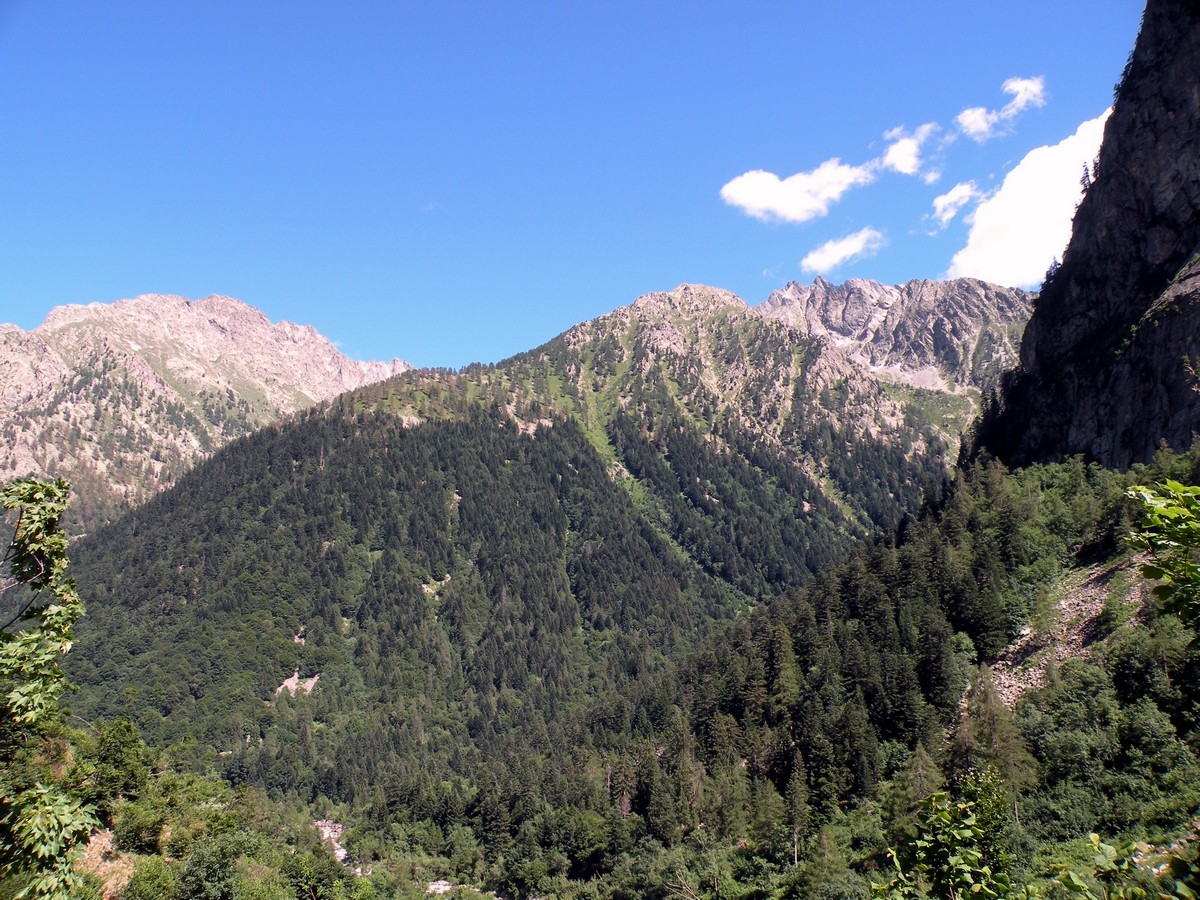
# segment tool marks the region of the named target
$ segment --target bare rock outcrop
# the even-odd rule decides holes
[[[1002,371],[1016,363],[1021,335],[1032,308],[1033,295],[1018,289],[1006,288],[972,279],[943,281],[915,280],[894,287],[863,279],[851,279],[837,286],[819,277],[809,286],[793,282],[771,295],[757,310],[764,316],[779,319],[808,334],[829,336],[836,344],[872,370],[916,386],[942,390],[972,387],[983,389],[995,386]]]
[[[1079,452],[1112,467],[1149,459],[1163,441],[1176,448],[1187,448],[1200,428],[1200,382],[1195,375],[1200,346],[1200,6],[1190,0],[1149,0],[1136,46],[1121,81],[1092,181],[1076,213],[1071,240],[1062,262],[1043,287],[1021,345],[1021,369],[1006,379],[1001,405],[989,413],[980,431],[980,445],[1016,465]]]

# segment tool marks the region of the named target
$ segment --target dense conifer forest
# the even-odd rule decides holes
[[[1200,478],[1196,454],[1117,474],[1076,460],[1011,472],[992,460],[975,462],[888,536],[810,574],[799,531],[755,532],[791,551],[769,554],[725,540],[714,516],[673,532],[647,511],[675,494],[631,494],[616,484],[582,432],[566,420],[527,435],[486,410],[406,429],[395,416],[350,407],[243,439],[154,503],[76,550],[76,574],[91,604],[69,672],[81,688],[68,705],[96,730],[77,733],[81,771],[72,776],[113,827],[118,850],[134,854],[133,896],[144,878],[178,885],[190,866],[210,865],[234,896],[305,896],[293,868],[323,871],[325,895],[418,896],[438,878],[511,896],[869,896],[927,823],[918,802],[940,788],[990,815],[985,844],[992,866],[1026,882],[1055,879],[1058,866],[1088,864],[1088,833],[1164,841],[1184,827],[1200,801],[1200,769],[1194,751],[1198,655],[1189,628],[1112,593],[1090,655],[1065,662],[1012,713],[1000,702],[985,667],[1030,623],[1047,617],[1071,568],[1130,554],[1124,540],[1141,512],[1125,491],[1136,483]],[[713,485],[726,515],[760,519],[766,504],[795,502],[766,478],[740,486],[736,473]],[[361,877],[332,864],[302,819],[336,818]],[[279,690],[290,675],[313,679],[311,692]],[[87,772],[134,769],[103,782]],[[681,442],[680,469],[698,445]]]

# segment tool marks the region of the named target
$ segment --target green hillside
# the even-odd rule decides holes
[[[71,706],[84,717],[131,713],[153,745],[175,742],[159,766],[203,771],[348,823],[345,844],[374,875],[358,885],[393,897],[442,877],[516,896],[671,896],[684,884],[700,896],[864,896],[886,875],[888,846],[905,846],[920,823],[916,800],[943,783],[973,803],[992,803],[995,833],[988,852],[1019,880],[1054,879],[1059,863],[1086,867],[1090,831],[1162,841],[1185,826],[1200,802],[1200,768],[1192,742],[1200,709],[1200,650],[1179,621],[1138,607],[1128,585],[1113,584],[1085,655],[1060,663],[1011,715],[979,670],[1028,624],[1052,631],[1058,596],[1075,567],[1126,554],[1122,536],[1138,515],[1126,486],[1165,477],[1200,479],[1194,456],[1122,475],[1073,461],[1009,473],[993,462],[964,470],[943,503],[906,522],[895,543],[878,543],[701,638],[734,592],[644,525],[579,430],[562,423],[528,437],[484,415],[409,429],[359,416],[320,417],[240,442],[113,534],[113,547],[137,545],[152,564],[142,568],[96,541],[77,554],[81,587],[93,601],[71,670],[82,689]],[[320,675],[310,694],[277,695],[276,687],[296,670],[302,679]],[[361,465],[361,480],[341,477],[349,458]],[[339,516],[321,493],[337,488]],[[316,438],[303,462],[290,451]],[[138,799],[113,817],[140,815]]]

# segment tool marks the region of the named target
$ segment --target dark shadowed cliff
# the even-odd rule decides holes
[[[1060,268],[1046,282],[1023,338],[1020,368],[1006,378],[999,403],[987,413],[979,431],[979,445],[1017,465],[1079,452],[1113,467],[1148,459],[1163,441],[1178,449],[1190,445],[1200,423],[1200,384],[1195,365],[1200,353],[1200,5],[1194,0],[1149,0],[1133,54],[1123,76],[1092,183],[1076,213],[1072,237]]]

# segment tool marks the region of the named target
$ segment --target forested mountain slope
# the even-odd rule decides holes
[[[661,650],[691,642],[721,585],[676,564],[608,477],[580,430],[563,423],[528,437],[486,415],[414,429],[372,427],[363,413],[239,442],[118,527],[149,555],[144,571],[95,542],[78,557],[82,588],[94,599],[72,674],[85,685],[74,708],[86,718],[124,710],[156,741],[176,739],[172,760],[351,817],[346,841],[360,863],[405,891],[442,876],[521,896],[669,896],[683,884],[699,895],[867,897],[871,875],[915,826],[915,801],[949,779],[963,791],[973,772],[990,766],[1000,779],[985,797],[1019,796],[1020,823],[1002,798],[991,844],[1023,878],[1050,874],[1040,848],[1098,831],[1161,837],[1184,823],[1200,801],[1200,768],[1190,744],[1200,717],[1200,653],[1191,631],[1146,609],[1141,627],[1120,627],[1135,612],[1115,588],[1087,658],[1066,664],[1011,717],[977,670],[1038,614],[1075,563],[1122,552],[1121,536],[1135,514],[1124,488],[1137,481],[1200,476],[1194,457],[1123,475],[1073,461],[1010,473],[994,462],[965,469],[942,506],[908,522],[894,547],[879,543],[704,638],[674,666],[663,666]],[[251,486],[237,474],[237,465],[255,458],[271,478]],[[311,693],[278,690],[292,671],[311,682]],[[363,480],[342,481],[347,459],[357,456]],[[326,491],[339,495],[340,521],[327,512]],[[150,523],[169,511],[174,533]],[[148,814],[137,802],[116,817]],[[973,684],[964,720],[959,698]],[[303,445],[318,451],[297,465]]]
[[[170,491],[79,547],[80,578],[101,608],[83,629],[78,657],[82,710],[116,712],[123,695],[152,698],[136,707],[138,722],[156,741],[194,734],[216,749],[230,750],[288,674],[347,679],[343,694],[379,689],[383,674],[396,692],[416,696],[455,672],[488,700],[482,716],[490,729],[512,689],[526,715],[553,717],[554,704],[597,694],[637,672],[658,667],[717,622],[795,585],[848,552],[853,538],[892,528],[924,495],[939,492],[945,466],[938,430],[910,414],[822,339],[805,339],[719,290],[688,287],[648,297],[504,364],[456,373],[414,372],[362,389],[298,419],[235,442]],[[513,664],[528,668],[515,680],[504,673]],[[153,671],[176,673],[153,685]],[[391,634],[409,660],[401,666]],[[149,545],[153,564],[138,563]]]
[[[525,435],[496,413],[470,409],[460,418],[410,428],[388,413],[354,412],[349,397],[333,410],[238,441],[182,480],[179,488],[156,498],[78,549],[78,577],[94,600],[91,620],[81,631],[75,674],[84,686],[76,705],[87,714],[128,709],[149,737],[165,742],[190,736],[222,752],[258,740],[273,721],[277,687],[298,668],[301,677],[321,676],[317,717],[334,716],[347,749],[381,727],[385,746],[416,739],[413,711],[419,710],[456,745],[470,745],[469,722],[482,736],[552,719],[565,701],[597,695],[640,669],[660,667],[666,654],[701,635],[712,618],[728,616],[748,601],[731,583],[704,571],[652,527],[579,431],[569,421]],[[729,569],[763,579],[752,558],[730,554]],[[291,769],[281,779],[293,786],[310,778]],[[370,765],[398,765],[391,752]]]

